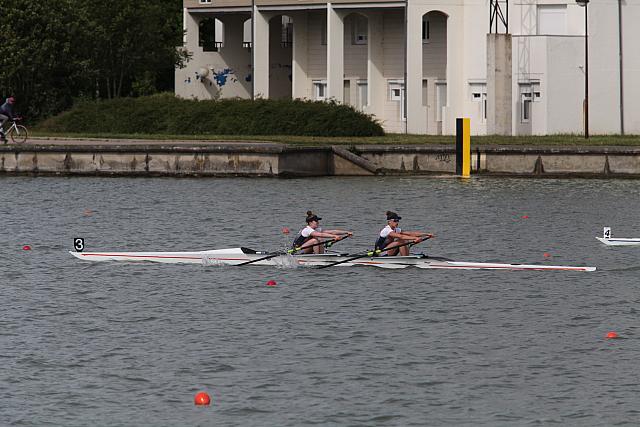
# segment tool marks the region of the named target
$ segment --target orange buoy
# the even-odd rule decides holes
[[[25,251],[27,251],[31,250],[31,247],[29,245],[25,245],[21,248]]]
[[[93,213],[94,212],[90,209],[85,209],[83,213],[84,216],[91,216]]]
[[[273,280],[269,280],[266,284],[268,286],[273,287],[277,285],[277,282]]]
[[[552,257],[551,256],[551,254],[550,253],[546,253],[546,252],[542,255],[546,258]]]
[[[611,331],[607,333],[606,338],[609,339],[614,339],[619,338],[618,334],[616,332],[612,331]]]
[[[198,392],[195,396],[194,401],[195,405],[201,406],[204,405],[209,405],[211,402],[210,396],[205,392]]]
[[[290,229],[287,227],[283,227],[282,229],[282,233],[284,234],[288,234],[290,233]]]

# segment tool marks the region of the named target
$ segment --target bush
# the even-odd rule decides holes
[[[296,100],[271,100],[259,99],[254,101],[241,99],[205,100],[201,101],[176,98],[173,94],[166,93],[138,98],[123,98],[93,102],[85,101],[79,102],[70,110],[42,122],[38,128],[43,131],[62,133],[156,134],[173,135],[287,135],[310,136],[377,136],[385,134],[379,123],[371,117],[348,106],[331,103]]]

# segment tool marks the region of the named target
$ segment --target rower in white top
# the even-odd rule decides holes
[[[381,250],[386,248],[386,255],[391,256],[395,256],[399,254],[402,256],[409,256],[409,245],[405,244],[412,241],[417,244],[424,240],[424,237],[433,237],[433,234],[417,231],[403,231],[399,226],[399,222],[402,218],[396,213],[391,211],[387,211],[387,226],[381,230],[375,245],[375,250]],[[399,249],[395,247],[400,246]]]
[[[319,244],[321,238],[332,239],[336,241],[346,236],[352,236],[353,232],[338,229],[324,230],[319,226],[319,221],[322,219],[316,215],[311,211],[307,211],[307,215],[306,220],[307,226],[302,229],[293,243],[293,248],[300,248],[301,253],[312,253],[319,254],[324,253],[324,249],[325,245]]]

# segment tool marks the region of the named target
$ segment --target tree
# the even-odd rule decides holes
[[[148,94],[158,91],[173,90],[175,67],[181,65],[188,56],[175,47],[182,44],[182,0],[112,0],[106,1],[72,0],[0,0],[1,19],[0,24],[0,96],[12,94],[18,98],[18,109],[30,117],[39,118],[50,116],[70,107],[75,98],[104,98]]]
[[[109,98],[132,94],[132,87],[145,88],[144,92],[148,93],[150,85],[163,84],[156,89],[167,89],[167,76],[171,77],[171,89],[175,67],[181,65],[186,57],[175,47],[181,44],[182,35],[181,14],[182,2],[175,0],[145,0],[133,2],[129,0],[111,0],[107,2],[82,2],[82,13],[87,19],[87,39],[91,48],[88,57],[99,87],[100,95]]]
[[[78,79],[82,79],[81,68],[77,66],[76,47],[81,30],[74,18],[73,0],[49,0],[45,2],[36,2],[25,0],[0,0],[0,8],[2,15],[0,22],[0,32],[2,39],[0,46],[0,92],[3,96],[14,95],[18,98],[17,109],[30,116],[39,117],[50,115],[70,106],[77,89],[76,84]]]

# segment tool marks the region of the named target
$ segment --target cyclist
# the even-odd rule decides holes
[[[13,110],[13,105],[15,102],[15,97],[11,96],[7,98],[5,103],[0,106],[0,139],[3,143],[7,141],[5,135],[4,126],[7,120],[14,120],[15,118]]]

